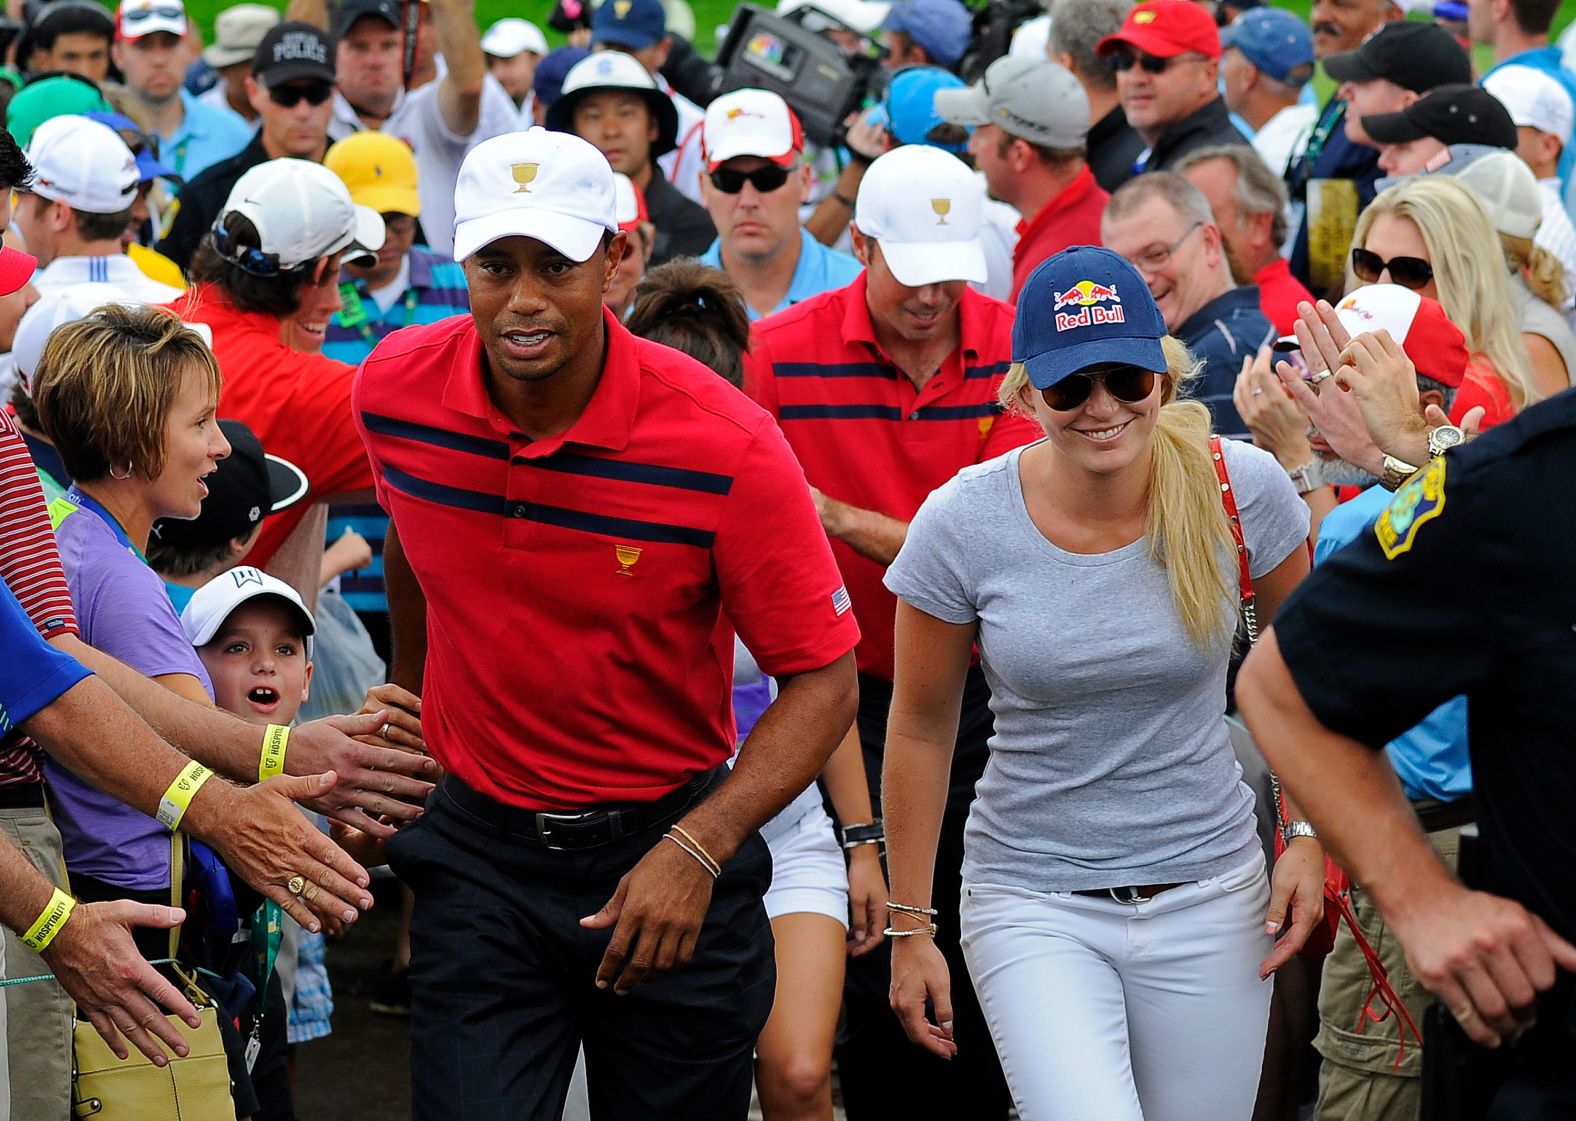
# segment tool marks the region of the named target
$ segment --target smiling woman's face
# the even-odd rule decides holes
[[[1064,410],[1052,409],[1038,390],[1026,385],[1021,399],[1045,432],[1052,447],[1075,466],[1091,474],[1110,475],[1126,469],[1148,453],[1162,404],[1164,375],[1154,377],[1154,387],[1147,398],[1136,402],[1124,402],[1112,395],[1098,375],[1087,399],[1075,408]],[[1101,375],[1109,367],[1094,367],[1081,373]]]

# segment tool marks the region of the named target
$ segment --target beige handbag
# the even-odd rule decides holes
[[[202,1023],[194,1030],[176,1016],[166,1017],[188,1042],[189,1054],[183,1058],[172,1055],[168,1064],[159,1068],[134,1047],[129,1047],[129,1058],[119,1059],[89,1022],[77,1021],[74,1030],[73,1118],[97,1121],[234,1121],[228,1064],[218,1023],[219,1011],[189,973],[175,965],[181,989],[198,1010]],[[172,833],[171,906],[178,905],[180,880],[179,837]],[[179,927],[170,930],[170,958],[174,958],[179,938]]]

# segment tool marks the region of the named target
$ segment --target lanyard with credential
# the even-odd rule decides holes
[[[366,343],[375,343],[379,340],[372,328],[372,322],[365,303],[370,298],[357,283],[347,282],[341,285],[342,310],[336,314],[342,325],[356,329]],[[414,324],[419,293],[413,288],[409,288],[402,299],[405,313],[403,327],[408,327]]]
[[[99,502],[82,492],[74,484],[67,491],[64,497],[66,501],[79,508],[90,511],[99,517],[109,526],[119,542],[141,561],[146,564],[147,559],[142,550],[133,543],[120,524]]]

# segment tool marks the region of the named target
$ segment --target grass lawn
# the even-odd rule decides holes
[[[556,45],[562,41],[562,37],[546,28],[546,19],[553,5],[551,0],[475,0],[477,21],[484,28],[496,20],[508,16],[517,16],[531,20],[547,31],[549,42]],[[697,46],[710,55],[717,43],[711,36],[713,30],[727,24],[739,0],[688,0],[696,18]],[[185,0],[188,12],[199,21],[206,37],[211,37],[214,15],[237,0]],[[1312,0],[1280,0],[1274,4],[1305,17]],[[1555,21],[1556,34],[1576,17],[1576,4],[1565,4]],[[773,7],[775,0],[752,0],[763,7]],[[1481,66],[1490,59],[1480,57],[1478,61]],[[275,2],[283,10],[285,2]],[[1322,71],[1318,79],[1322,86]]]

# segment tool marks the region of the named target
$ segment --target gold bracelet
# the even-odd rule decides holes
[[[697,852],[704,860],[715,877],[720,876],[721,865],[697,839],[680,825],[676,823],[670,826],[670,830],[678,834],[692,845]]]
[[[889,900],[885,904],[886,909],[891,912],[920,916],[935,917],[938,913],[937,909],[930,907],[921,907],[899,903]]]
[[[54,888],[51,899],[37,919],[21,937],[22,943],[39,954],[46,949],[68,920],[76,903],[73,898],[58,888]]]
[[[692,857],[711,875],[714,880],[718,878],[719,874],[703,856],[680,838],[670,832],[663,835],[663,839],[669,840]]]
[[[909,929],[900,929],[888,926],[883,932],[885,936],[891,938],[903,938],[919,936],[928,936],[935,937],[938,931],[937,923],[931,922],[925,926]]]
[[[260,758],[258,773],[258,781],[263,782],[270,778],[284,773],[286,749],[291,729],[286,725],[269,724],[265,731]]]
[[[190,761],[173,780],[161,798],[156,816],[159,821],[172,831],[177,829],[195,794],[212,775],[210,770],[197,761]]]

